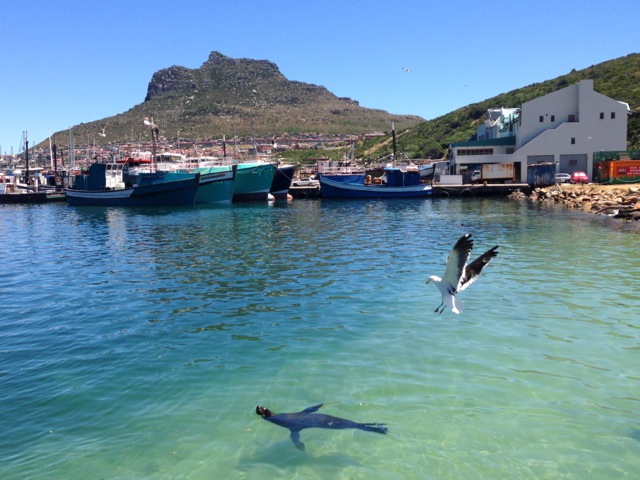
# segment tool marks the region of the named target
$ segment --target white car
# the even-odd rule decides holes
[[[567,173],[556,173],[555,175],[555,179],[556,183],[570,183],[571,179],[571,175]]]

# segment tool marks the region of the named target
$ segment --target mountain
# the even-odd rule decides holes
[[[629,103],[632,113],[628,119],[628,150],[640,150],[640,54],[631,54],[624,57],[604,62],[578,71],[574,70],[565,75],[498,95],[489,99],[463,107],[443,116],[422,123],[404,132],[399,133],[397,137],[398,151],[406,153],[410,158],[443,158],[450,143],[469,140],[474,137],[477,125],[485,119],[483,117],[489,108],[510,107],[519,107],[525,102],[563,88],[584,79],[594,79],[594,90],[613,99]],[[359,152],[359,156],[379,157],[390,152],[389,141],[383,138],[375,145],[368,145]]]
[[[407,128],[423,121],[422,117],[407,115],[394,115],[385,111],[361,107],[356,100],[337,97],[322,86],[288,80],[273,62],[261,60],[233,59],[213,51],[202,66],[196,69],[174,66],[156,72],[149,83],[144,102],[121,114],[72,127],[72,131],[77,138],[92,138],[105,128],[106,136],[96,136],[96,142],[104,143],[113,142],[118,143],[149,138],[149,128],[143,124],[143,117],[153,117],[160,130],[160,134],[171,140],[177,138],[206,139],[221,138],[223,134],[244,136],[283,135],[294,133],[354,134],[388,130],[393,120],[399,128]]]

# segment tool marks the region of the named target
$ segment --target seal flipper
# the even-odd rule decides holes
[[[304,443],[300,441],[300,432],[298,431],[291,431],[290,437],[296,448],[302,451],[305,451],[305,447]]]
[[[323,405],[323,403],[317,405],[309,407],[300,412],[301,413],[313,413],[320,409]]]
[[[385,424],[372,423],[368,423],[366,424],[358,424],[357,428],[361,430],[366,431],[378,433],[385,434],[389,431]]]

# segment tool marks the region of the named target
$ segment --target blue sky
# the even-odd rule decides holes
[[[144,101],[149,80],[155,71],[175,65],[198,69],[213,50],[230,57],[272,61],[288,79],[321,85],[335,94],[358,100],[363,107],[382,109],[397,114],[415,114],[431,120],[465,105],[598,63],[640,51],[635,23],[640,16],[639,0],[611,0],[605,3],[586,0],[549,0],[500,2],[408,0],[403,1],[361,0],[318,0],[309,2],[284,0],[224,2],[213,0],[84,0],[0,0],[0,148],[3,153],[18,153],[26,130],[33,145],[57,131],[120,113]],[[226,132],[212,132],[214,138]]]

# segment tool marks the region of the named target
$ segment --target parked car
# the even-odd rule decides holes
[[[567,173],[556,173],[555,175],[555,179],[556,183],[570,183],[571,179],[571,175]]]
[[[589,183],[589,179],[586,173],[584,172],[579,172],[579,171],[571,174],[571,180],[570,180],[572,184],[582,184]]]

